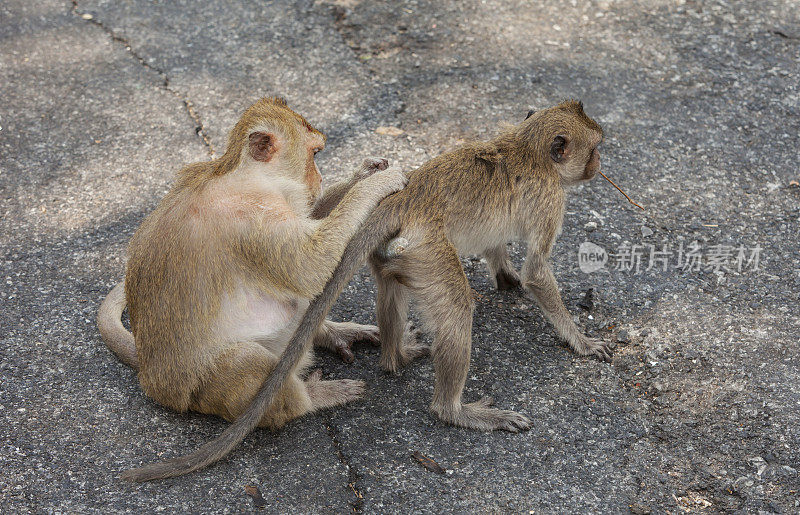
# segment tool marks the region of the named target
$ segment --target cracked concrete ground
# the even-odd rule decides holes
[[[361,1],[190,2],[11,0],[0,5],[0,253],[3,287],[0,291],[0,442],[0,484],[4,512],[204,511],[235,512],[257,509],[243,487],[258,486],[269,511],[284,512],[759,512],[800,512],[800,317],[800,195],[797,153],[800,140],[800,5],[797,1],[727,2],[606,0],[545,2]],[[218,156],[237,114],[260,95],[280,94],[330,136],[319,166],[330,180],[341,177],[366,155],[381,155],[408,169],[464,140],[490,137],[503,121],[518,121],[530,107],[544,107],[567,97],[580,98],[606,131],[603,160],[606,171],[647,211],[634,210],[609,184],[597,180],[574,190],[553,261],[566,304],[589,334],[618,342],[613,364],[577,357],[566,349],[527,297],[493,291],[481,262],[466,256],[463,262],[477,297],[471,370],[464,397],[493,396],[498,405],[523,412],[534,420],[534,428],[523,434],[473,432],[443,425],[427,412],[434,380],[430,363],[422,359],[394,378],[378,370],[376,349],[360,348],[352,366],[324,353],[317,360],[327,376],[364,378],[370,391],[363,401],[296,421],[277,433],[256,431],[222,463],[190,476],[136,487],[119,481],[118,472],[146,461],[190,451],[225,429],[225,422],[207,416],[171,413],[143,397],[133,371],[118,363],[100,342],[93,320],[101,298],[123,275],[126,244],[143,217],[155,206],[181,164]],[[650,245],[675,251],[696,241],[707,252],[715,245],[761,249],[759,266],[721,271],[674,268],[645,270]],[[641,273],[611,267],[588,275],[578,268],[577,250],[587,240],[619,255],[622,245],[643,245]],[[359,273],[334,308],[334,318],[374,322],[374,288],[366,271]],[[417,450],[447,470],[441,476],[420,466],[410,455]],[[595,298],[590,311],[577,306],[591,287]],[[514,262],[520,266],[524,248],[513,246]],[[375,129],[387,126],[402,130],[396,137]]]

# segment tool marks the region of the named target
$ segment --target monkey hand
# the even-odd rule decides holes
[[[379,171],[382,171],[387,169],[389,165],[388,160],[384,158],[371,157],[364,160],[361,165],[354,174],[353,179],[355,181],[362,180],[370,176]]]
[[[404,173],[398,169],[391,169],[379,174],[375,174],[368,177],[363,181],[364,188],[376,194],[379,200],[393,193],[403,189],[409,180]]]
[[[579,343],[575,348],[578,353],[583,356],[594,355],[598,357],[601,361],[610,362],[612,361],[611,348],[610,344],[599,339],[591,338],[581,335]]]

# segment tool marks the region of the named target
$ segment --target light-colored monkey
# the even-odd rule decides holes
[[[230,134],[226,153],[218,159],[186,166],[152,214],[146,218],[131,240],[125,283],[114,288],[101,307],[97,322],[105,341],[123,361],[138,369],[139,382],[147,395],[163,405],[180,412],[192,410],[234,420],[246,409],[281,355],[311,299],[318,295],[332,274],[348,242],[380,200],[403,187],[407,179],[399,170],[375,171],[387,168],[386,160],[367,160],[347,182],[334,186],[321,198],[321,178],[313,156],[324,147],[325,137],[278,98],[266,98],[247,109]],[[363,382],[350,380],[322,381],[317,373],[302,381],[302,372],[310,363],[310,353],[304,352],[289,374],[272,409],[263,411],[257,424],[274,428],[311,411],[352,401],[363,393]],[[377,327],[325,321],[314,334],[315,344],[337,350],[345,359],[353,357],[348,346],[356,339],[377,341]],[[132,336],[119,320],[126,303],[130,313]]]
[[[470,288],[458,257],[460,253],[484,254],[498,288],[520,284],[533,295],[558,334],[580,355],[592,354],[610,361],[609,347],[601,341],[588,338],[575,326],[561,299],[549,262],[552,245],[562,226],[567,187],[592,178],[599,168],[598,146],[604,137],[601,127],[584,113],[582,103],[570,101],[529,115],[523,123],[506,129],[492,141],[470,144],[441,155],[410,173],[407,188],[382,201],[345,249],[341,261],[320,296],[311,303],[280,360],[251,405],[221,436],[192,454],[127,472],[127,478],[140,481],[188,473],[212,462],[229,452],[259,422],[261,415],[273,404],[282,384],[313,339],[316,330],[340,292],[362,261],[369,256],[378,289],[377,315],[382,347],[380,362],[383,369],[393,372],[426,349],[404,338],[409,296],[415,299],[426,329],[434,334],[432,353],[436,377],[431,409],[442,421],[473,429],[518,431],[530,427],[529,419],[512,411],[493,408],[489,397],[468,404],[460,401],[470,360],[473,301]],[[509,261],[505,244],[515,239],[528,240],[528,254],[520,277]]]

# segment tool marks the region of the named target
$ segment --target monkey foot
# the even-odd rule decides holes
[[[378,327],[371,325],[363,325],[347,322],[343,323],[329,323],[328,330],[328,337],[317,345],[327,348],[337,353],[345,363],[350,363],[354,361],[354,355],[352,351],[352,345],[356,342],[365,342],[374,345],[380,344]]]
[[[318,368],[306,379],[305,383],[306,389],[310,398],[314,409],[318,409],[338,406],[357,399],[363,396],[365,389],[365,385],[364,381],[358,380],[321,380],[322,371]]]
[[[484,397],[478,401],[461,405],[460,410],[445,410],[432,406],[432,411],[444,421],[457,426],[486,431],[503,430],[516,433],[522,430],[528,430],[531,426],[530,419],[514,411],[492,408],[493,402],[492,397]]]
[[[582,335],[578,345],[574,345],[573,347],[578,354],[584,356],[593,355],[598,357],[601,361],[608,362],[612,362],[612,357],[611,344],[598,339],[590,338]]]
[[[402,348],[403,360],[403,365],[405,365],[417,358],[426,355],[430,354],[430,345],[427,343],[419,341],[420,332],[412,322],[407,322],[404,332]]]
[[[380,361],[380,366],[387,372],[394,374],[398,374],[400,369],[415,359],[430,353],[430,345],[418,340],[420,332],[412,322],[408,322],[405,327],[404,332],[400,346],[395,347],[393,351],[386,348],[382,350]]]

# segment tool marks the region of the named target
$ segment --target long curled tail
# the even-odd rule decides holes
[[[205,444],[191,454],[125,471],[121,477],[127,480],[139,482],[178,476],[200,469],[224,457],[256,427],[272,403],[277,393],[304,354],[310,348],[314,336],[340,293],[372,251],[399,231],[400,223],[383,202],[376,208],[348,244],[339,263],[319,296],[311,302],[298,327],[276,365],[245,412],[236,419],[219,437]]]
[[[126,303],[124,288],[125,284],[123,280],[112,289],[102,302],[98,312],[97,323],[100,334],[107,347],[125,364],[135,369],[139,369],[134,337],[123,325],[121,319]]]

